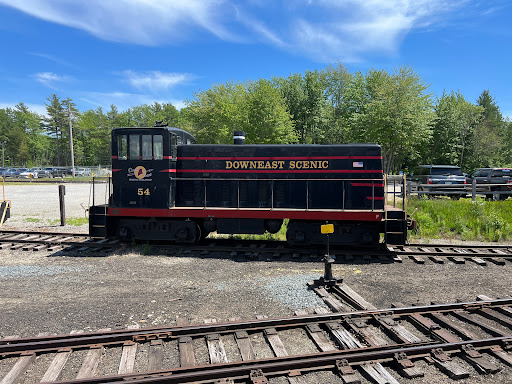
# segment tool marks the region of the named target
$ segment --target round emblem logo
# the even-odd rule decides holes
[[[146,169],[142,166],[137,166],[134,171],[134,176],[138,179],[143,179],[146,175]]]

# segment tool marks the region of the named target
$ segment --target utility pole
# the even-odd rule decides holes
[[[2,147],[2,168],[4,168],[4,149],[6,142],[7,141],[4,141],[1,143]]]
[[[69,101],[68,105],[68,109],[69,129],[69,139],[70,151],[71,161],[72,173],[72,177],[75,178],[74,154],[73,145],[72,121],[71,116],[71,104]]]

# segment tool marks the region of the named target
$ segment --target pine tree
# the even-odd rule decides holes
[[[60,98],[53,94],[47,98],[48,103],[45,103],[47,112],[47,116],[43,118],[42,124],[48,135],[55,140],[54,152],[54,163],[61,166],[62,142],[63,131],[67,124],[67,113],[62,104]]]

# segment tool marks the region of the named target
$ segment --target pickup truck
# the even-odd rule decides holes
[[[512,196],[512,169],[508,168],[478,168],[469,177],[468,184],[472,184],[474,179],[476,182],[476,191],[480,193],[491,192],[486,194],[486,198],[496,200],[504,200],[511,196]],[[505,192],[507,193],[496,193],[501,191]]]
[[[447,195],[454,199],[458,199],[466,196],[466,179],[460,167],[448,165],[420,165],[414,169],[409,178],[413,189],[417,190],[419,195],[425,195],[429,197],[432,197],[436,195]]]
[[[48,177],[52,178],[55,177],[63,177],[67,176],[67,169],[62,167],[47,167],[43,170],[47,176]]]

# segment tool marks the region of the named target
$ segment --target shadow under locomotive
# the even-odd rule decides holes
[[[321,235],[320,226],[327,223],[334,225],[334,232],[330,234],[330,244],[349,245],[376,245],[383,236],[385,244],[406,244],[408,219],[404,209],[385,206],[385,178],[383,174],[381,147],[374,144],[307,145],[237,145],[243,142],[243,132],[235,132],[235,145],[197,145],[192,135],[180,129],[163,126],[156,126],[151,128],[117,128],[112,131],[112,178],[109,182],[108,203],[90,206],[90,235],[94,238],[114,237],[126,241],[173,241],[183,243],[196,243],[214,232],[221,234],[250,234],[277,233],[281,228],[284,220],[288,219],[286,238],[290,245],[325,244],[325,235]]]

